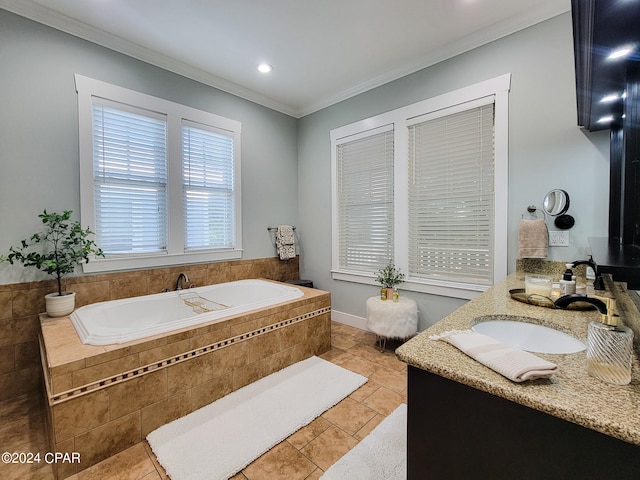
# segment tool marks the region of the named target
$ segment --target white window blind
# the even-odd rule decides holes
[[[93,123],[94,211],[96,240],[107,256],[117,254],[143,254],[165,252],[167,247],[167,147],[166,120],[163,116],[140,110],[122,109],[94,102],[92,111]]]
[[[494,104],[490,103],[429,120],[409,126],[409,176],[408,180],[409,210],[409,273],[411,277],[483,285],[493,284],[494,231]]]
[[[229,134],[202,128],[184,121],[182,129],[183,195],[185,218],[185,249],[231,248],[234,244],[235,223],[234,188],[234,136]]]
[[[338,264],[340,269],[373,273],[387,265],[393,258],[394,198],[394,131],[388,129],[384,131],[341,143],[336,146],[336,191],[338,211]]]

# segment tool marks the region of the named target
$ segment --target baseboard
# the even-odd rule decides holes
[[[366,318],[360,317],[342,312],[341,312],[332,309],[331,316],[332,321],[356,328],[366,331],[368,331],[366,324]]]

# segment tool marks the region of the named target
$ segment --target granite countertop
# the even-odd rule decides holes
[[[588,322],[599,319],[598,311],[582,311],[554,309],[530,305],[510,299],[509,290],[515,288],[524,288],[524,281],[513,273],[504,280],[407,342],[396,350],[396,356],[407,364],[554,416],[597,431],[636,445],[640,445],[640,367],[636,357],[634,361],[631,384],[624,386],[611,385],[589,376],[586,370],[586,351],[573,354],[535,354],[559,365],[559,372],[550,378],[520,383],[513,382],[474,360],[446,342],[429,340],[429,336],[454,329],[468,329],[472,319],[481,315],[496,314],[518,315],[530,318],[532,323],[538,323],[568,333],[586,343]]]

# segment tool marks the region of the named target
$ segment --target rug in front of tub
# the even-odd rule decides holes
[[[311,357],[244,387],[206,406],[149,433],[147,439],[158,460],[172,480],[205,480],[228,479],[261,455],[336,404],[366,382],[366,378],[317,357]]]
[[[405,480],[407,473],[406,461],[407,449],[407,404],[401,404],[368,435],[359,443],[326,471],[320,480]]]

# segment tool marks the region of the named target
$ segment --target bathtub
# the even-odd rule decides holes
[[[83,344],[95,345],[118,344],[200,324],[219,321],[246,312],[293,300],[303,296],[303,292],[298,288],[262,280],[251,279],[193,288],[151,295],[97,303],[80,307],[69,316]]]

